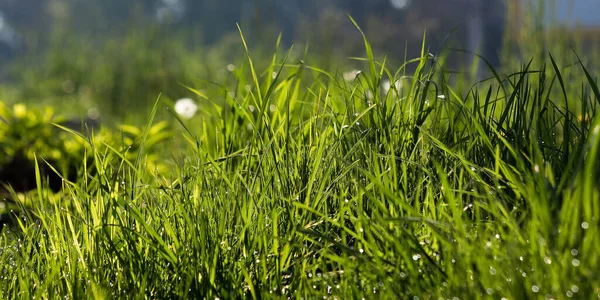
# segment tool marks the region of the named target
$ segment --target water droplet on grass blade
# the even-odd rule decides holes
[[[572,261],[572,265],[576,267],[578,267],[580,265],[580,261],[577,259],[573,259]]]
[[[570,291],[567,291],[566,294],[567,297],[571,298],[573,295],[574,294]]]

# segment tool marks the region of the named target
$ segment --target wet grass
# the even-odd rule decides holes
[[[305,61],[290,61],[287,56],[275,55],[266,69],[255,69],[251,54],[246,47],[247,63],[234,71],[235,86],[207,83],[209,93],[197,92],[202,114],[189,121],[171,116],[182,132],[167,148],[169,167],[149,173],[144,166],[144,144],[156,113],[166,107],[160,100],[156,103],[145,132],[140,135],[137,159],[128,159],[113,148],[94,147],[91,167],[97,171],[74,182],[64,181],[62,191],[55,195],[41,188],[43,178],[37,175],[38,189],[24,196],[30,203],[11,228],[5,227],[0,238],[0,295],[4,298],[222,298],[410,298],[414,299],[451,298],[593,298],[600,293],[599,257],[600,238],[599,149],[600,117],[596,117],[600,93],[595,75],[573,54],[583,77],[562,76],[563,66],[549,55],[547,64],[524,63],[521,69],[505,74],[492,69],[492,76],[467,89],[455,86],[439,59],[425,52],[394,71],[375,59],[367,39],[363,71],[352,78],[318,68]],[[417,67],[413,75],[404,75],[407,66]]]

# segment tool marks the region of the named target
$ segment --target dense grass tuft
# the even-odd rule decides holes
[[[525,63],[517,72],[505,74],[493,69],[490,78],[468,88],[462,88],[437,58],[423,50],[421,57],[408,61],[397,70],[390,70],[385,61],[377,62],[366,38],[365,69],[353,78],[318,68],[305,60],[292,62],[289,55],[274,55],[266,69],[257,69],[246,46],[247,63],[234,72],[235,84],[207,84],[208,94],[198,92],[202,114],[191,120],[181,120],[173,113],[172,121],[181,129],[175,140],[164,148],[166,167],[150,170],[145,163],[145,141],[151,138],[153,118],[165,105],[158,100],[146,129],[139,134],[137,153],[132,159],[107,144],[91,146],[95,174],[64,182],[58,195],[41,188],[43,179],[37,172],[38,190],[16,198],[28,203],[13,228],[5,227],[0,240],[1,275],[0,292],[2,298],[43,298],[61,296],[76,298],[268,298],[272,297],[337,298],[482,298],[593,297],[600,292],[599,256],[594,253],[600,246],[599,148],[600,118],[595,115],[600,99],[597,79],[575,55],[583,77],[562,76],[562,66],[550,55],[546,64]],[[408,65],[416,70],[411,76],[405,75]]]

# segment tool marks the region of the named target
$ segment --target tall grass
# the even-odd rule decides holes
[[[293,60],[277,51],[266,68],[258,70],[242,34],[246,63],[235,72],[235,87],[212,85],[202,103],[202,115],[191,121],[177,120],[183,131],[170,147],[172,169],[151,173],[144,166],[144,146],[133,162],[112,148],[93,148],[96,175],[84,176],[76,182],[64,181],[63,190],[56,196],[41,188],[43,179],[38,175],[38,190],[24,196],[30,205],[20,214],[17,227],[5,227],[0,240],[1,275],[0,294],[3,298],[91,297],[96,298],[338,298],[537,298],[594,297],[600,292],[599,259],[595,252],[600,246],[599,148],[600,118],[595,116],[600,94],[596,78],[575,55],[571,56],[585,76],[582,80],[565,79],[562,65],[551,56],[536,69],[530,60],[511,73],[492,70],[494,76],[466,89],[455,87],[441,60],[427,53],[424,40],[421,57],[408,61],[397,70],[390,70],[385,61],[377,61],[366,37],[364,69],[350,82],[305,60]],[[147,132],[157,111],[165,110],[163,101],[154,105]],[[413,75],[403,74],[408,65],[417,67]],[[386,79],[392,83],[388,91],[381,86]]]

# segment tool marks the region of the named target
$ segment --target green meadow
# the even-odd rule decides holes
[[[3,174],[0,245],[0,297],[7,299],[87,298],[318,299],[592,299],[600,297],[600,149],[600,87],[594,53],[556,42],[571,34],[560,31],[544,35],[529,33],[516,56],[513,45],[506,51],[501,68],[490,65],[480,56],[459,73],[447,68],[446,53],[430,54],[425,33],[420,56],[400,59],[376,53],[365,36],[362,57],[340,58],[339,66],[310,53],[310,46],[286,48],[275,38],[268,46],[250,47],[242,28],[238,34],[200,54],[188,52],[182,43],[162,43],[150,37],[130,37],[123,42],[107,43],[101,50],[72,47],[75,54],[67,58],[56,45],[40,62],[45,74],[22,69],[22,85],[3,85],[0,94],[0,170]],[[105,112],[100,128],[84,121],[78,126],[66,126],[66,119],[87,113],[91,102]],[[193,100],[190,116],[177,110],[178,99],[184,97]]]

